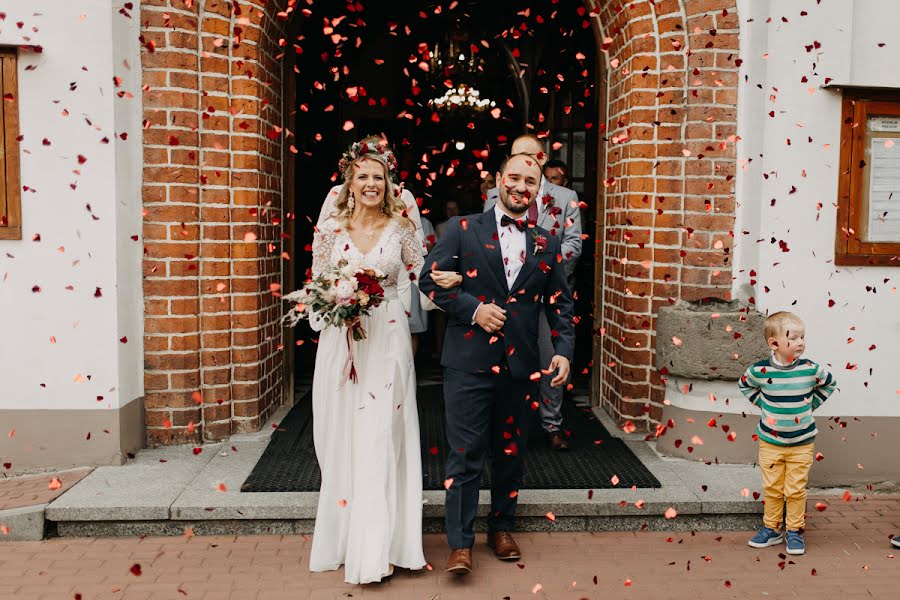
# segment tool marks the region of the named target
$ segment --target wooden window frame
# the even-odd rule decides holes
[[[900,242],[864,242],[860,236],[864,228],[862,196],[864,188],[864,170],[858,166],[865,155],[868,118],[870,114],[885,114],[900,117],[900,92],[893,90],[873,90],[849,89],[844,91],[843,96],[840,148],[840,163],[837,221],[835,237],[835,264],[843,266],[900,266]]]
[[[20,240],[22,235],[21,218],[21,202],[19,144],[17,139],[19,135],[19,100],[17,76],[17,52],[15,48],[7,47],[0,47],[0,106],[0,153],[0,215],[7,215],[7,224],[0,224],[0,240]],[[11,95],[11,99],[7,100],[7,95]]]

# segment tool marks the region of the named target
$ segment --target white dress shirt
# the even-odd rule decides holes
[[[526,259],[526,232],[520,230],[513,225],[501,225],[502,218],[505,214],[498,205],[494,206],[494,211],[504,270],[508,289],[511,289]],[[483,302],[477,306],[472,318],[472,324],[474,324],[478,309],[482,306]],[[526,214],[520,218],[527,218]]]
[[[525,232],[512,225],[501,226],[501,219],[505,214],[497,204],[494,208],[495,217],[506,279],[508,289],[511,289],[525,261],[526,241]],[[527,218],[526,214],[520,218]]]

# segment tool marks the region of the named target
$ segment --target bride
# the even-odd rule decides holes
[[[426,566],[422,546],[422,479],[415,374],[407,316],[410,295],[398,296],[398,279],[415,280],[423,263],[421,243],[390,178],[397,165],[393,152],[374,140],[353,143],[340,162],[344,181],[329,217],[319,224],[313,243],[313,278],[342,259],[384,272],[384,301],[361,321],[368,338],[353,342],[353,357],[359,382],[346,381],[342,368],[348,355],[346,328],[326,327],[310,318],[314,329],[321,330],[313,380],[314,443],[322,477],[310,562],[310,571],[337,570],[343,563],[346,583],[371,583],[391,575],[395,566],[417,570]]]

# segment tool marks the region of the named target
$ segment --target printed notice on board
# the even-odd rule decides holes
[[[871,132],[900,132],[900,118],[894,117],[871,117],[868,122],[868,130]]]
[[[866,242],[900,242],[900,138],[872,137],[870,151],[868,224]]]

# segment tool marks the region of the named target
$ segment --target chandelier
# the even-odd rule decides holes
[[[489,107],[495,107],[496,103],[488,98],[481,98],[480,91],[476,88],[461,83],[458,87],[449,89],[444,94],[429,101],[430,105],[437,109],[451,110],[456,109],[468,109],[481,112]]]
[[[468,34],[460,29],[458,23],[455,28],[444,34],[443,38],[430,49],[430,71],[436,85],[439,81],[448,88],[443,94],[430,100],[429,105],[434,109],[451,111],[458,110],[469,110],[479,112],[497,105],[494,101],[482,97],[474,82],[483,77],[484,62],[469,42]]]

